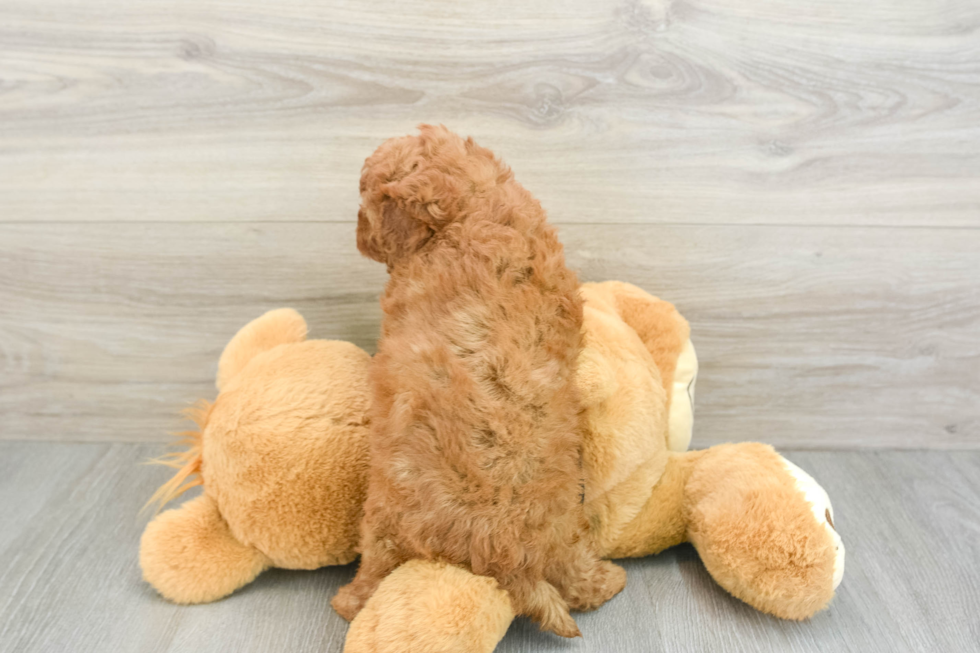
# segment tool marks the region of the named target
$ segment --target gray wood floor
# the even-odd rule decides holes
[[[827,651],[884,652],[980,651],[980,452],[927,451],[829,452],[796,451],[783,453],[817,477],[833,498],[836,522],[848,548],[845,578],[831,607],[806,623],[784,622],[759,613],[721,591],[706,573],[692,548],[683,545],[655,557],[625,562],[630,577],[626,591],[598,611],[578,616],[585,639],[567,642],[542,633],[523,619],[515,622],[498,649],[502,653],[548,651],[643,653],[687,651]],[[238,651],[340,652],[347,626],[327,605],[334,591],[352,576],[352,566],[308,572],[270,571],[232,597],[211,605],[184,607],[167,604],[141,581],[137,560],[138,540],[146,519],[136,516],[140,507],[167,471],[137,463],[161,452],[160,445],[108,443],[0,442],[0,652],[15,652],[198,651]]]

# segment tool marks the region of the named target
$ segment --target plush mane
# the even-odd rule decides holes
[[[151,460],[146,463],[164,465],[178,470],[171,478],[157,489],[141,510],[147,510],[151,505],[156,504],[156,512],[191,488],[202,485],[203,481],[200,475],[202,459],[203,432],[208,420],[213,404],[203,399],[181,412],[184,417],[194,422],[196,428],[174,434],[179,438],[173,445],[183,448]]]

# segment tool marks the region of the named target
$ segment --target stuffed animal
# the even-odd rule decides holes
[[[162,513],[147,525],[141,541],[140,560],[144,578],[166,598],[177,603],[202,603],[220,599],[248,583],[266,568],[309,569],[352,562],[356,558],[359,512],[366,495],[369,354],[349,342],[306,340],[307,324],[294,309],[272,310],[241,329],[225,348],[218,365],[216,400],[191,411],[200,429],[185,434],[189,448],[161,462],[180,469],[149,501],[165,503],[195,485],[203,485],[203,493],[176,508]]]
[[[829,498],[815,481],[768,446],[755,443],[727,444],[689,453],[697,360],[689,339],[689,326],[671,305],[623,282],[584,284],[584,347],[579,360],[578,380],[588,427],[582,461],[585,474],[584,500],[592,537],[607,558],[646,556],[688,540],[694,545],[710,574],[730,593],[760,610],[786,619],[805,619],[828,604],[843,574],[844,548],[834,528]],[[147,527],[140,545],[144,578],[168,599],[185,604],[212,601],[233,592],[270,566],[303,569],[350,562],[356,555],[357,529],[365,488],[368,355],[350,343],[305,340],[306,325],[296,312],[282,308],[251,322],[231,340],[219,362],[217,400],[202,409],[189,449],[168,462],[181,470],[154,498],[165,502],[192,484],[203,484],[202,495],[156,517]],[[507,594],[491,579],[443,563],[414,560],[389,575],[350,626],[346,653],[389,653],[406,650],[444,653],[492,651],[514,617]]]

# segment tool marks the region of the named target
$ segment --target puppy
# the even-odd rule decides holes
[[[440,127],[422,125],[420,135],[387,140],[365,163],[360,184],[362,204],[358,217],[357,244],[362,254],[387,265],[390,276],[382,302],[384,317],[382,335],[372,367],[373,398],[369,487],[361,530],[361,562],[355,579],[338,593],[331,604],[348,621],[356,615],[384,577],[409,558],[441,559],[493,578],[509,593],[516,612],[530,616],[544,628],[566,637],[581,635],[568,611],[596,608],[625,587],[625,570],[598,558],[590,541],[581,504],[581,414],[573,384],[574,365],[580,349],[582,310],[576,275],[566,268],[561,246],[540,205],[491,152]]]

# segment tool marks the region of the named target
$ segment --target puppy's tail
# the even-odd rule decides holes
[[[542,630],[550,631],[560,636],[568,638],[581,637],[581,633],[570,613],[568,604],[553,585],[544,580],[540,580],[530,587],[530,591],[524,592],[516,589],[510,590],[516,613],[526,615],[539,624]]]

